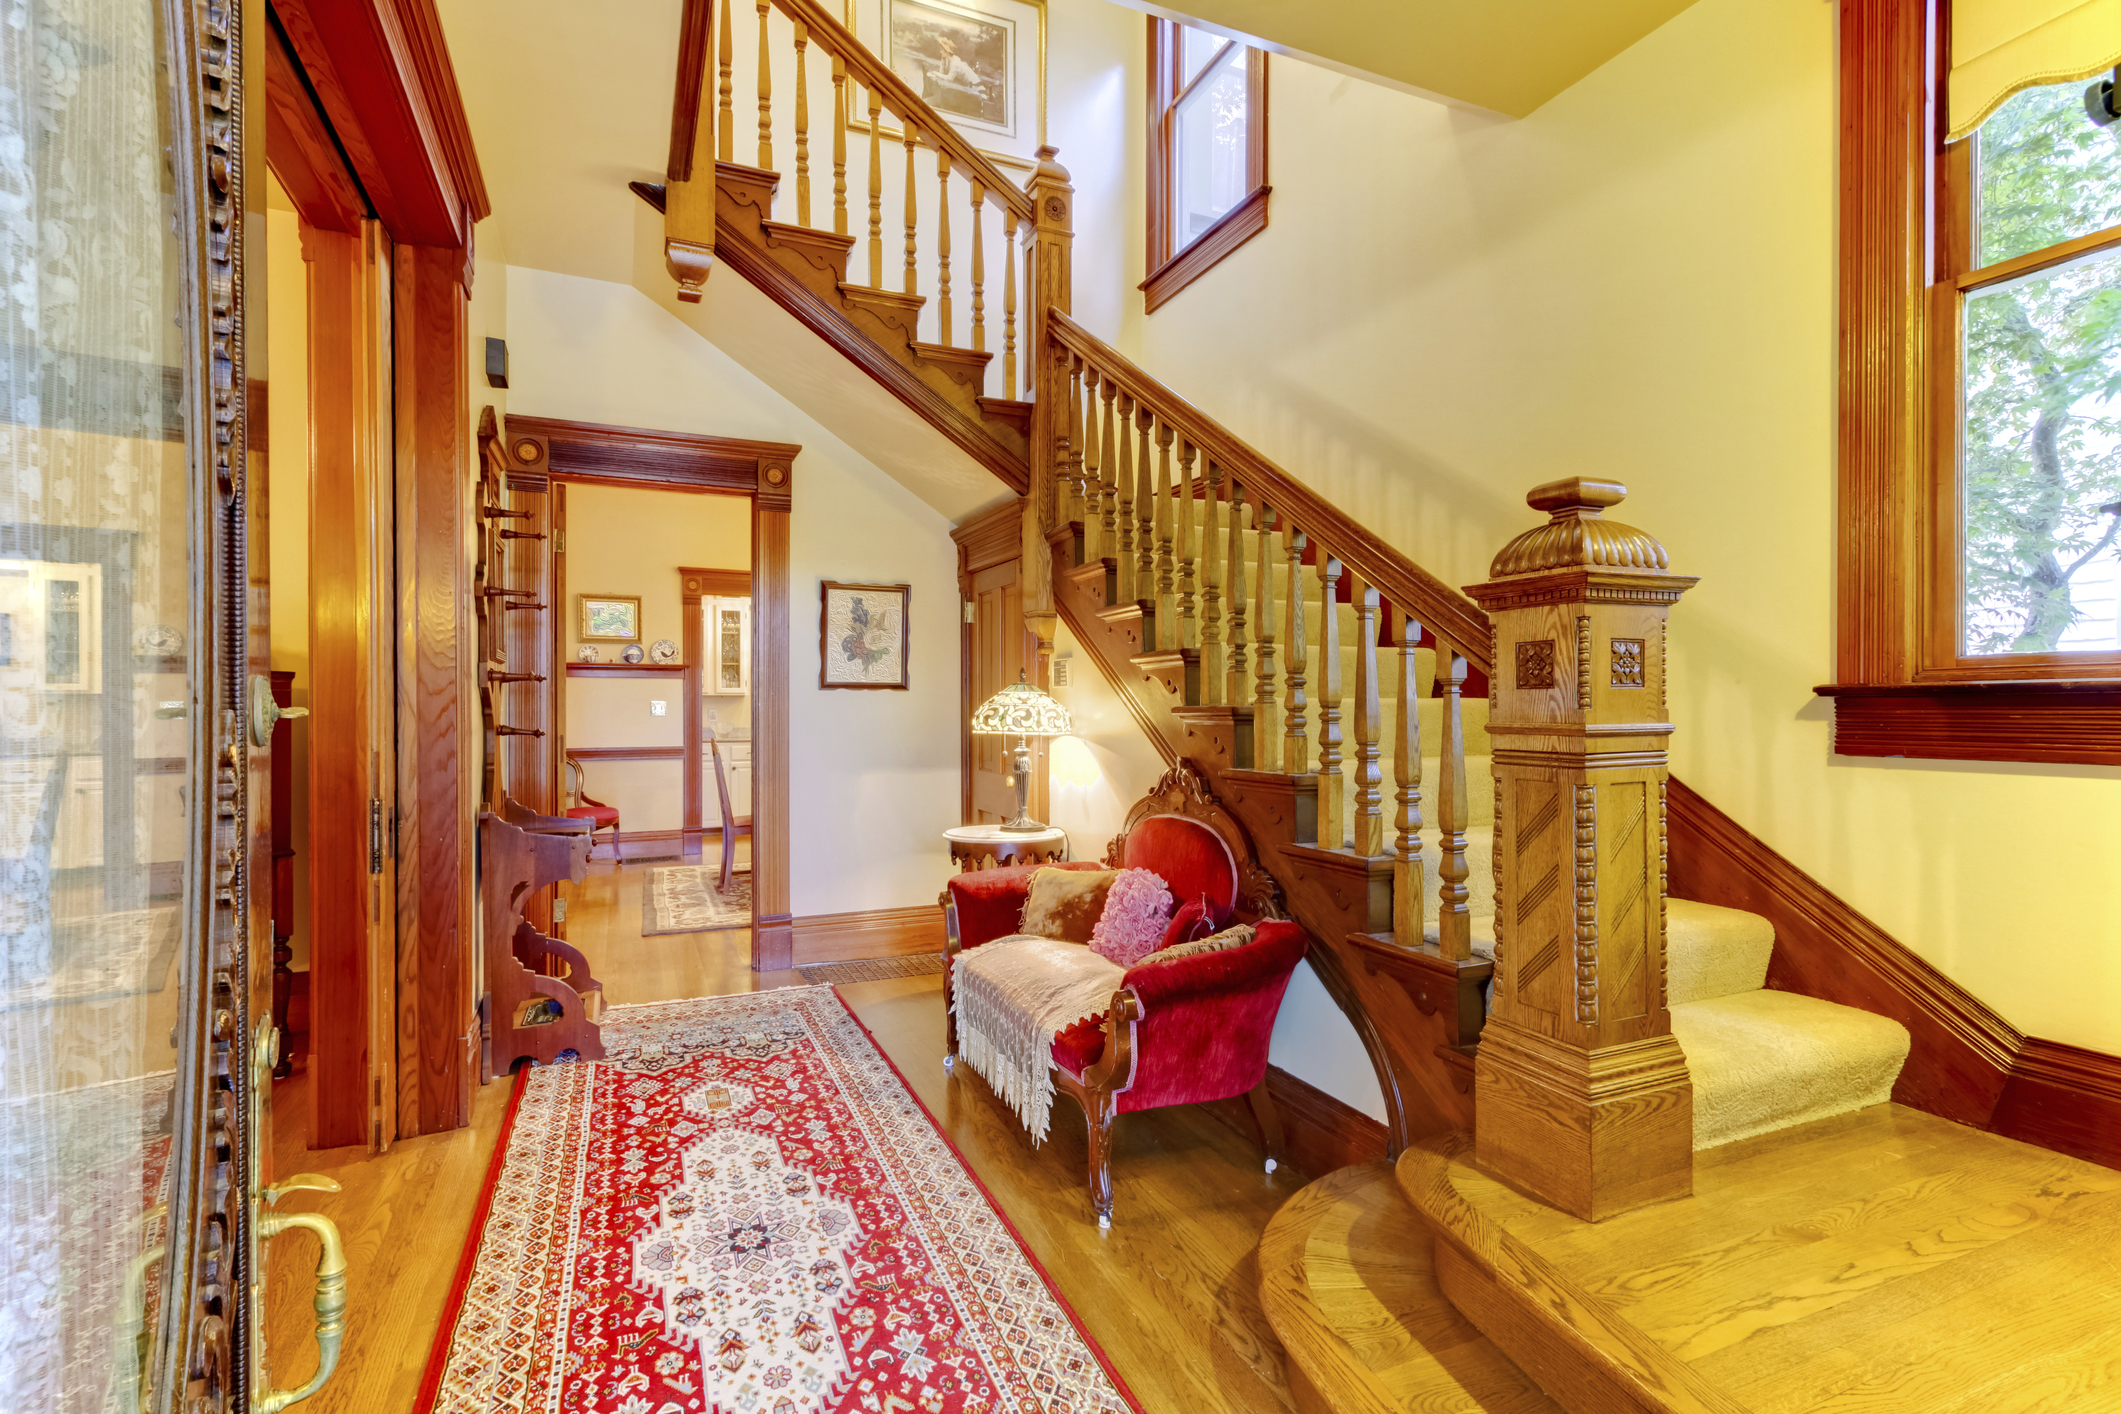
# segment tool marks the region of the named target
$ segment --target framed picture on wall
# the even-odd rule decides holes
[[[1030,174],[1045,131],[1046,0],[845,0],[847,26],[914,91],[950,121],[963,137],[1000,165]],[[866,109],[850,105],[849,130],[867,131]],[[887,141],[901,140],[894,121],[887,117],[881,135]]]
[[[862,585],[826,581],[821,584],[821,688],[908,689],[910,585]]]
[[[579,639],[583,641],[638,641],[641,636],[641,597],[631,596],[581,594],[577,596],[579,608]]]

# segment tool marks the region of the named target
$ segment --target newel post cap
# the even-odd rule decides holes
[[[1604,518],[1603,511],[1624,501],[1628,489],[1618,482],[1578,477],[1541,484],[1526,495],[1529,506],[1549,513],[1549,521],[1512,539],[1494,559],[1490,572],[1493,580],[1572,570],[1618,571],[1636,574],[1665,575],[1670,566],[1664,547],[1645,531]]]

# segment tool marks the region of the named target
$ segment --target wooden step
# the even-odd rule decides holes
[[[1302,1189],[1271,1219],[1260,1245],[1261,1297],[1268,1319],[1289,1355],[1289,1381],[1301,1414],[1409,1414],[1413,1411],[1507,1411],[1511,1414],[1551,1414],[1558,1409],[1517,1366],[1458,1313],[1438,1288],[1430,1263],[1431,1238],[1383,1164],[1344,1168]]]
[[[1435,1272],[1444,1295],[1574,1414],[1620,1410],[1659,1414],[1811,1414],[1973,1414],[1977,1411],[2121,1407],[2121,1362],[2112,1332],[2121,1328],[2121,1284],[2112,1280],[2112,1254],[2121,1248],[2121,1173],[1899,1106],[1885,1104],[1697,1154],[1693,1196],[1586,1224],[1484,1175],[1461,1134],[1410,1146],[1396,1166],[1401,1187],[1436,1234]]]

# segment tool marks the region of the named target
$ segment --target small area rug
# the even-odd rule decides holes
[[[846,1414],[882,1410],[945,1414],[1140,1414],[1017,1235],[875,1042],[829,986],[610,1009],[602,1026],[609,1059],[529,1069],[521,1076],[416,1407],[425,1414],[565,1410],[587,1414]]]
[[[817,984],[838,984],[885,980],[917,975],[941,975],[944,970],[943,954],[922,954],[911,956],[865,959],[806,965],[796,969],[806,982]]]
[[[751,920],[751,875],[748,870],[733,872],[727,894],[718,890],[719,866],[687,865],[652,869],[643,891],[642,937],[748,927]]]

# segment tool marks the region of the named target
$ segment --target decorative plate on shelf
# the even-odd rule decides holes
[[[626,645],[621,654],[623,661],[629,664],[637,664],[643,661],[645,654],[640,644],[635,643]]]
[[[600,661],[600,651],[595,646],[585,644],[579,646],[577,656],[579,662],[592,663]]]
[[[680,651],[679,646],[673,641],[666,638],[657,640],[649,646],[648,655],[651,661],[660,664],[677,662]]]
[[[182,631],[173,626],[158,624],[143,628],[136,634],[135,653],[144,656],[176,656],[184,651],[185,638]]]

